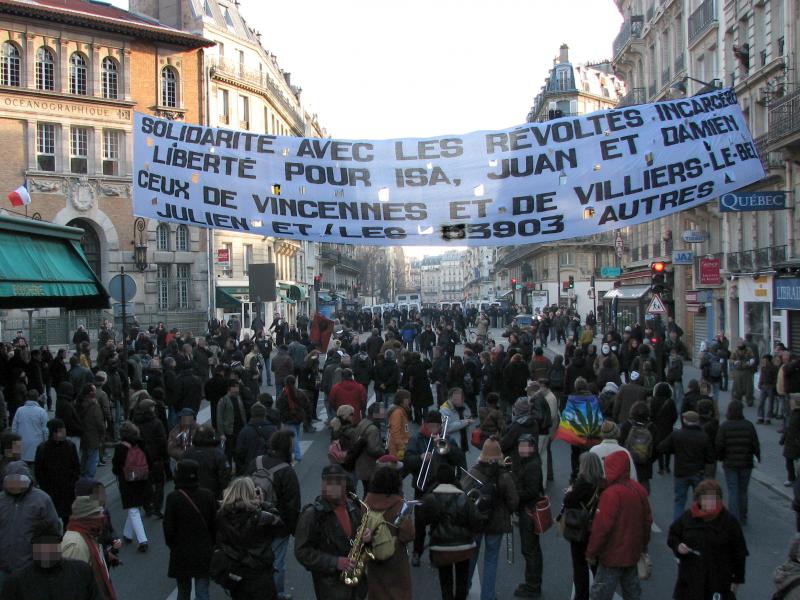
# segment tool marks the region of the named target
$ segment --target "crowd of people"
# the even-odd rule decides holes
[[[571,551],[575,600],[610,600],[619,586],[626,600],[641,598],[640,578],[646,577],[652,518],[649,496],[654,473],[674,478],[674,511],[667,542],[679,562],[674,598],[732,598],[745,577],[748,483],[761,451],[756,426],[744,417],[744,406],[754,403],[754,375],[758,372],[759,424],[781,419],[788,484],[795,482],[794,463],[800,456],[800,361],[779,344],[771,354],[760,355],[752,340],[742,339],[730,353],[724,335],[701,348],[701,378],[684,381],[683,364],[690,357],[680,327],[671,320],[608,330],[597,343],[594,314],[582,321],[573,311],[552,306],[526,321],[502,318],[503,339],[491,338],[497,315],[458,310],[388,315],[388,320],[344,314],[328,348],[312,345],[307,317],[292,326],[277,314],[269,325],[257,318],[247,330],[236,320],[210,322],[204,336],[156,325],[146,330],[133,327],[124,341],[104,322],[93,349],[86,328],[76,330],[71,350],[30,349],[22,333],[0,348],[0,413],[3,489],[0,498],[0,597],[26,600],[58,585],[64,599],[116,598],[112,576],[122,544],[133,544],[142,554],[150,549],[145,517],[160,519],[170,556],[166,574],[176,580],[179,600],[208,600],[210,580],[227,589],[233,598],[290,599],[285,576],[290,537],[294,538],[294,559],[311,574],[317,599],[412,599],[412,573],[426,554],[438,571],[442,600],[466,599],[483,548],[480,597],[494,600],[502,538],[517,529],[524,565],[515,597],[541,598],[546,572],[540,544],[547,484],[554,479],[552,444],[561,439],[571,446],[570,486],[555,519]],[[302,498],[295,466],[303,459],[301,438],[321,422],[330,440],[317,498]],[[110,461],[126,516],[120,533],[115,527],[96,469]],[[800,590],[800,565],[796,548],[779,571],[778,589]],[[733,394],[723,419],[717,398],[731,368]],[[551,359],[543,350],[550,340],[566,342],[565,351]],[[466,341],[464,327],[477,327],[475,342]],[[404,497],[404,480],[410,480],[414,499]],[[721,463],[726,496],[715,477]],[[468,453],[477,453],[477,462],[468,467]],[[207,401],[209,418],[198,419]]]

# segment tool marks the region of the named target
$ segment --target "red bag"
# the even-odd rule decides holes
[[[553,522],[549,497],[546,496],[537,502],[533,510],[526,508],[526,511],[533,524],[533,530],[536,535],[541,535],[547,531],[552,526]]]
[[[139,446],[130,444],[126,442],[122,442],[124,446],[128,448],[123,470],[124,480],[128,482],[146,481],[149,477],[149,467],[145,453]]]
[[[330,445],[328,451],[328,457],[332,464],[342,464],[346,461],[347,455],[347,451],[342,449],[341,445],[340,440],[334,440]]]
[[[478,449],[482,449],[483,443],[481,437],[481,428],[474,428],[471,434],[471,445]]]

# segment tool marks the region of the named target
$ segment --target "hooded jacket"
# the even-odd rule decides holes
[[[481,519],[475,505],[460,488],[452,484],[439,484],[422,499],[423,504],[417,507],[417,513],[420,523],[432,526],[430,537],[430,551],[451,552],[475,549],[474,533],[481,525]]]
[[[395,359],[387,359],[386,357],[379,359],[374,368],[374,377],[376,386],[385,385],[385,389],[380,390],[384,393],[396,393],[400,382],[400,370]]]
[[[334,411],[344,405],[352,406],[354,410],[352,421],[356,426],[365,415],[367,404],[367,393],[365,387],[360,383],[352,379],[344,379],[333,386],[328,396],[328,402]]]
[[[511,424],[505,434],[500,441],[501,449],[504,455],[512,457],[512,461],[515,466],[519,458],[517,448],[519,437],[526,434],[532,435],[534,440],[534,444],[538,446],[539,427],[537,418],[529,414],[523,414],[514,417]]]
[[[702,476],[706,464],[715,464],[715,459],[713,446],[707,435],[698,425],[684,425],[681,429],[673,431],[668,437],[659,444],[658,449],[660,453],[675,454],[675,463],[674,474],[676,478],[695,476]]]
[[[14,416],[12,426],[12,431],[20,435],[22,443],[22,460],[30,463],[34,461],[37,447],[48,439],[49,433],[46,425],[48,418],[46,411],[41,407],[37,401],[31,400],[27,400],[24,405],[17,410]]]
[[[607,457],[604,464],[607,486],[600,496],[597,510],[594,516],[586,553],[587,558],[596,558],[604,567],[630,567],[635,565],[648,544],[653,520],[650,506],[645,489],[637,482],[631,481],[629,477],[630,465],[628,456],[622,452],[616,452]]]

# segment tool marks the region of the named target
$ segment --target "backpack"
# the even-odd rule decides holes
[[[263,455],[256,456],[256,468],[253,474],[250,476],[254,484],[262,490],[262,499],[273,507],[277,504],[277,494],[274,483],[274,477],[276,473],[289,465],[283,461],[269,469],[266,469],[263,464]]]
[[[368,510],[366,516],[366,527],[373,533],[369,545],[373,560],[378,561],[385,561],[391,558],[395,552],[395,538],[387,522],[384,517],[384,513],[372,510]]]
[[[347,459],[347,450],[342,449],[341,441],[338,439],[332,442],[329,447],[328,452],[328,458],[332,464],[344,464]]]
[[[709,377],[716,379],[721,378],[722,374],[722,364],[719,358],[715,357],[712,355],[709,359]]]
[[[535,394],[529,403],[530,409],[530,414],[537,422],[540,434],[547,434],[552,426],[552,415],[549,404],[544,397],[539,394]]]
[[[653,443],[653,437],[651,432],[644,426],[637,424],[633,424],[626,440],[624,446],[630,453],[635,464],[640,465],[644,465],[648,463],[652,455]]]
[[[650,394],[653,390],[655,386],[658,382],[657,379],[656,374],[651,371],[649,371],[642,374],[642,387]]]
[[[565,369],[562,364],[562,366],[555,367],[555,366],[550,369],[549,376],[549,385],[550,389],[557,390],[563,390],[564,386],[565,374]]]
[[[131,444],[127,442],[121,442],[128,449],[123,469],[123,473],[124,481],[131,482],[146,481],[149,477],[149,468],[146,456],[144,452],[139,446]]]

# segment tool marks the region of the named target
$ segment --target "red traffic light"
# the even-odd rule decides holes
[[[653,262],[650,266],[652,274],[653,273],[664,273],[666,270],[666,263],[662,262]]]
[[[512,278],[511,281],[512,286],[516,286],[517,283],[517,279],[516,278]]]
[[[658,340],[659,339],[654,337],[650,340],[653,345],[657,344]]]

